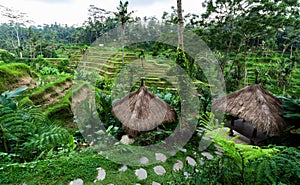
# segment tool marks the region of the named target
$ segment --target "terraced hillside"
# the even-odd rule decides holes
[[[99,50],[92,48],[87,51],[83,57],[82,62],[81,60],[78,64],[78,68],[79,70],[83,70],[90,73],[94,72],[98,74],[102,77],[114,78],[119,71],[121,70],[122,66],[122,53],[116,50],[112,49],[103,49]],[[137,59],[136,53],[132,53],[126,52],[124,56],[124,64],[128,64],[129,62]]]
[[[178,87],[178,81],[177,77],[178,73],[176,71],[172,71],[175,67],[173,62],[159,58],[147,57],[143,59],[138,58],[136,53],[126,52],[124,55],[124,68],[123,72],[121,71],[122,67],[122,53],[119,51],[107,48],[103,48],[99,49],[91,48],[84,56],[82,61],[79,62],[78,66],[78,70],[85,71],[89,73],[95,73],[99,75],[104,78],[115,79],[119,80],[120,75],[124,75],[125,83],[134,83],[138,81],[142,78],[145,79],[145,85],[151,87],[155,87],[159,89],[167,89],[175,91]],[[207,85],[199,81],[195,82],[196,83]]]
[[[249,84],[254,84],[257,76],[258,83],[259,83],[269,90],[271,92],[282,92],[281,87],[285,86],[284,90],[288,92],[293,94],[293,91],[300,87],[300,81],[296,79],[298,79],[300,75],[299,65],[296,61],[292,66],[290,61],[286,62],[284,58],[259,58],[246,58],[246,63],[247,71],[246,82],[249,86]],[[240,83],[240,88],[243,88],[245,83],[244,78]],[[291,70],[291,75],[286,75],[286,69]],[[289,82],[289,85],[284,83]]]
[[[37,77],[37,74],[31,70],[31,68],[25,64],[19,63],[10,63],[6,64],[2,64],[0,67],[0,92],[3,92],[7,90],[12,90],[21,86],[26,85],[30,87],[31,87],[35,86]]]

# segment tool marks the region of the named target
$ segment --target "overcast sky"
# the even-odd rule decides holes
[[[2,5],[27,14],[30,20],[32,20],[37,24],[49,24],[57,22],[61,24],[76,25],[80,25],[87,19],[88,15],[88,11],[89,5],[94,5],[100,8],[111,11],[117,11],[116,7],[119,5],[119,0],[1,0],[0,5]],[[171,12],[171,6],[176,6],[176,0],[129,0],[129,10],[133,10],[136,12],[132,15],[141,17],[148,16],[155,16],[160,19],[164,11]],[[200,14],[203,10],[201,6],[202,0],[183,0],[183,5],[184,13],[195,13]]]

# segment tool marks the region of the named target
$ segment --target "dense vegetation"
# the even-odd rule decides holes
[[[154,17],[133,17],[134,13],[127,10],[128,2],[120,3],[115,13],[92,5],[89,9],[89,18],[79,27],[55,24],[39,26],[31,24],[23,14],[0,5],[1,15],[6,17],[10,21],[0,24],[0,165],[0,184],[65,184],[77,178],[81,178],[88,184],[93,182],[97,174],[96,168],[100,166],[110,169],[105,180],[98,183],[132,184],[133,181],[148,184],[155,180],[159,180],[164,184],[297,184],[300,180],[299,156],[300,118],[300,2],[294,1],[234,0],[236,1],[205,0],[203,6],[206,11],[201,15],[186,13],[182,21],[178,8],[172,7],[172,11],[163,13],[161,22]],[[160,62],[169,60],[183,68],[192,80],[199,95],[200,110],[193,116],[197,118],[196,131],[185,146],[187,153],[179,152],[162,164],[168,172],[157,179],[153,172],[146,181],[138,180],[133,174],[137,166],[132,166],[125,172],[117,171],[121,166],[98,154],[96,149],[88,146],[92,143],[87,136],[93,135],[100,147],[110,137],[120,140],[125,133],[121,123],[111,112],[115,89],[123,83],[117,77],[131,60],[146,61],[145,67],[164,69],[172,68],[171,64]],[[224,76],[227,94],[248,85],[257,83],[282,100],[282,115],[289,124],[281,136],[272,138],[268,146],[261,147],[234,143],[235,138],[230,141],[220,133],[205,150],[213,154],[212,160],[199,156],[203,149],[199,148],[199,144],[207,135],[215,134],[216,125],[222,125],[226,120],[217,120],[210,107],[213,96],[210,91],[212,86],[200,67],[194,64],[195,60],[184,49],[153,41],[140,42],[125,46],[124,37],[130,37],[135,41],[158,34],[162,27],[182,22],[185,30],[195,34],[205,42],[217,59]],[[184,98],[180,96],[184,89],[176,89],[164,77],[160,77],[161,71],[157,70],[146,75],[150,90],[170,105],[180,115]],[[131,145],[124,149],[123,153],[133,155],[134,151],[131,146],[145,146],[157,143],[163,143],[165,138],[171,135],[178,123],[178,119],[175,123],[162,125],[159,130],[143,134]],[[96,108],[84,121],[74,115],[74,106],[72,100],[82,98],[81,93],[87,94],[88,90],[93,88]],[[84,65],[81,60],[88,50],[93,58],[92,49],[98,38],[104,43],[103,52],[97,56],[99,61],[106,61],[100,66],[91,66],[93,73],[77,70]],[[183,171],[172,172],[172,165],[179,159],[184,161],[186,156],[192,156],[204,164],[195,166],[184,164]],[[114,42],[119,42],[119,48],[110,47],[110,30],[121,26],[122,32]],[[90,111],[90,102],[83,105],[81,112]],[[90,124],[99,120],[103,125]],[[143,167],[152,171],[153,165]],[[216,155],[220,150],[223,155]],[[125,27],[129,21],[131,26]]]

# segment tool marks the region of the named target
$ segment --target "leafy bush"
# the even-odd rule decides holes
[[[15,57],[14,54],[11,53],[5,50],[1,49],[0,50],[0,61],[3,61],[5,63],[10,63],[15,61]]]
[[[91,73],[84,70],[75,70],[74,73],[74,78],[75,80],[84,81],[88,82],[92,84],[97,83],[95,82],[99,79],[99,75],[97,73],[93,72]]]
[[[6,91],[1,94],[0,97],[0,101],[4,106],[8,106],[13,109],[16,109],[17,105],[15,101],[14,102],[14,98],[19,96],[29,87],[25,86],[23,86],[15,90],[10,92],[11,91]]]
[[[278,144],[288,146],[292,146],[296,147],[299,146],[300,132],[300,99],[296,99],[284,97],[280,96],[280,97],[283,101],[281,105],[282,109],[282,116],[288,124],[287,128],[286,128],[281,136],[271,138],[271,143],[276,144]]]
[[[111,93],[114,86],[114,79],[112,78],[107,77],[107,75],[106,75],[102,78],[97,78],[96,83],[96,87],[100,89],[101,91],[102,92],[106,94],[110,94]]]
[[[35,108],[31,107],[19,107],[15,110],[7,106],[0,105],[0,144],[0,151],[10,154],[15,154],[15,160],[27,161],[33,159],[39,155],[43,152],[48,151],[53,148],[64,146],[70,146],[69,140],[72,136],[64,129],[54,125],[48,121],[45,117],[42,112]]]
[[[46,67],[43,67],[40,71],[41,74],[44,75],[59,75],[60,73],[58,69],[57,68],[45,66]]]
[[[246,167],[244,176],[246,184],[286,184],[295,185],[299,183],[300,179],[300,167],[299,169],[300,164],[299,160],[300,156],[300,152],[298,149],[290,147],[291,148],[281,147],[276,147],[281,150],[271,155],[264,155],[254,160],[250,160],[248,165]]]
[[[298,99],[287,98],[285,97],[281,97],[279,98],[283,99],[283,103],[281,105],[283,109],[283,117],[290,120],[294,122],[298,122],[299,124],[300,118],[300,99],[296,100]]]
[[[68,59],[61,59],[63,60],[59,60],[61,61],[59,62],[57,67],[59,71],[59,72],[63,73],[61,72],[70,73],[73,71],[70,69],[70,60]]]
[[[167,90],[160,90],[156,88],[150,87],[149,86],[149,90],[155,94],[161,99],[165,101],[167,103],[178,113],[179,113],[180,109],[180,103],[181,105],[180,97],[178,93],[179,92],[171,92]]]
[[[199,165],[195,167],[187,166],[183,170],[181,178],[176,180],[173,184],[188,184],[192,185],[201,184],[232,184],[236,185],[240,184],[247,185],[255,184],[259,185],[268,184],[298,184],[300,177],[300,173],[299,162],[300,152],[298,149],[291,147],[278,147],[262,148],[248,145],[236,144],[232,141],[228,141],[224,138],[217,138],[216,142],[224,152],[222,155],[216,155],[211,159],[203,159],[203,165]],[[188,174],[188,178],[186,178],[186,174]]]
[[[104,127],[106,128],[106,132],[107,132],[116,137],[117,137],[119,140],[124,133],[124,130],[121,129],[122,125],[120,121],[116,118],[115,118],[111,112],[112,108],[112,103],[111,96],[109,95],[104,95],[103,93],[99,92],[97,92],[98,96],[97,95],[97,100],[98,104],[97,109],[98,114],[102,122]]]
[[[69,134],[67,130],[54,125],[46,118],[42,112],[37,109],[33,107],[18,107],[16,102],[15,102],[14,98],[20,96],[21,94],[27,88],[23,87],[11,92],[7,91],[1,95],[0,116],[0,152],[4,152],[11,155],[14,155],[14,159],[23,161],[32,160],[43,152],[48,151],[54,148],[65,146],[74,149],[73,137]]]

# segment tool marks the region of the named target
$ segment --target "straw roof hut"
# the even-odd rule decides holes
[[[136,131],[148,131],[152,130],[164,122],[174,122],[177,118],[176,112],[165,102],[148,90],[145,86],[141,85],[141,87],[136,91],[129,94],[117,102],[113,105],[112,112],[122,123],[125,128],[132,129]]]
[[[283,130],[286,125],[286,123],[280,115],[281,109],[281,101],[277,98],[268,92],[263,89],[260,85],[254,84],[217,99],[217,100],[213,102],[211,106],[213,110],[220,110],[224,112],[230,113],[232,116],[240,118],[251,123],[253,127],[260,131],[265,132],[269,135],[279,135]]]

